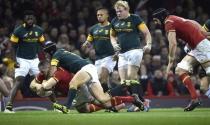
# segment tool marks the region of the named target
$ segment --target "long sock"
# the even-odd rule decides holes
[[[187,88],[190,94],[192,99],[194,99],[198,98],[198,96],[196,92],[195,87],[193,85],[189,75],[186,73],[183,74],[179,77]]]
[[[69,89],[67,99],[66,107],[69,108],[70,108],[74,99],[76,95],[77,90],[75,89]]]
[[[116,101],[117,100],[120,100],[121,102],[126,103],[127,102],[128,103],[132,103],[134,101],[134,97],[130,96],[115,96]]]
[[[138,80],[130,80],[131,83],[130,88],[132,94],[137,94],[138,95],[140,100],[144,102],[145,101],[143,97],[143,91],[142,87],[139,82]]]
[[[103,106],[100,106],[92,104],[88,104],[89,111],[92,112],[93,112],[103,109]]]
[[[108,84],[107,83],[103,83],[102,85],[101,83],[102,89],[103,87],[104,92],[107,92],[109,88],[108,89]]]

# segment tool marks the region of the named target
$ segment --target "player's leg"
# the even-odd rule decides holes
[[[197,60],[192,56],[186,55],[181,61],[181,62],[177,64],[176,70],[175,70],[177,75],[178,75],[183,84],[185,85],[189,92],[191,96],[192,101],[190,103],[187,107],[185,107],[184,111],[191,111],[195,108],[200,105],[200,100],[199,102],[198,96],[196,92],[195,88],[190,78],[190,77],[189,73],[192,72],[192,67],[198,64]]]
[[[98,73],[99,75],[99,81],[100,81],[104,91],[105,93],[109,88],[108,87],[109,73],[108,69],[104,67],[101,67]]]
[[[142,59],[143,55],[143,53],[142,49],[136,49],[132,50],[127,53],[128,63],[128,68],[127,73],[128,81],[127,79],[126,84],[131,84],[129,85],[130,87],[131,93],[139,96],[140,100],[143,102],[145,101],[143,97],[143,90],[141,85],[139,81],[138,73]],[[140,110],[144,110],[143,103],[142,105],[142,106]],[[149,110],[148,106],[147,108],[146,106],[145,109]]]
[[[26,60],[19,58],[17,58],[17,61],[20,65],[20,67],[15,69],[15,79],[14,84],[12,88],[9,96],[9,100],[6,107],[5,112],[13,112],[13,102],[17,92],[20,88],[22,83],[24,82],[25,77],[28,73],[29,71],[30,65]]]
[[[210,81],[210,41],[206,39],[203,40],[198,44],[194,50],[192,50],[195,56],[195,57],[200,64],[201,64],[205,71],[207,76],[208,76],[208,80]],[[210,96],[210,90],[209,88],[206,92],[206,95],[209,96]]]
[[[127,78],[127,70],[128,66],[127,61],[125,55],[125,53],[121,54],[119,54],[118,65],[118,70],[120,78],[120,79],[122,85]]]
[[[210,97],[210,90],[209,89],[210,77],[206,75],[206,73],[204,69],[202,68],[204,67],[200,67],[199,72],[200,84],[200,88],[205,94],[209,99]]]
[[[65,114],[69,112],[69,111],[66,106],[62,105],[57,102],[56,96],[53,90],[53,93],[48,97],[49,99],[52,103],[52,108],[53,106],[54,111],[61,112]]]
[[[203,64],[202,65],[204,69],[205,69],[206,73],[207,76],[202,78],[201,85],[201,89],[204,90],[205,94],[209,99],[210,97],[210,88],[209,84],[210,78],[210,62],[208,62]]]
[[[7,86],[6,86],[4,81],[0,78],[0,93],[4,94],[3,95],[3,96],[8,97],[9,95],[9,90],[7,88]]]
[[[69,84],[69,90],[67,100],[67,105],[66,103],[67,108],[70,108],[72,104],[74,98],[75,98],[78,87],[86,83],[91,80],[91,76],[85,71],[83,70],[81,70],[77,72],[72,79]]]
[[[109,88],[108,89],[109,77],[110,73],[112,73],[114,68],[116,64],[116,61],[113,61],[112,56],[107,56],[109,57],[106,57],[102,59],[96,61],[95,64],[96,67],[99,75],[98,74],[99,78],[99,82],[100,81],[102,86],[104,90],[105,93]]]

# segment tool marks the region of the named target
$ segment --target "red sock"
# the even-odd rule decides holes
[[[93,112],[103,109],[103,107],[96,105],[92,104],[88,104],[89,111],[92,112]]]
[[[117,101],[118,100],[121,100],[124,104],[124,102],[127,103],[125,102],[129,103],[132,103],[134,101],[134,97],[130,96],[116,96]]]
[[[184,84],[187,88],[190,94],[192,99],[194,99],[198,98],[198,96],[196,92],[195,87],[193,85],[189,75],[185,73],[181,75],[180,78]]]
[[[111,102],[112,106],[115,106],[121,104],[125,102],[130,103],[134,101],[134,98],[131,96],[114,96],[116,97],[112,97]]]

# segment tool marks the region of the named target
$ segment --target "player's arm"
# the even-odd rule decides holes
[[[34,92],[36,92],[37,88],[38,85],[36,84],[41,84],[35,79],[33,79],[30,85],[30,89]]]
[[[43,85],[44,90],[51,90],[57,83],[57,82],[56,78],[52,77],[46,81],[45,79],[42,83],[42,87]]]
[[[111,28],[110,31],[110,37],[111,43],[113,47],[116,52],[119,51],[120,51],[121,47],[120,49],[118,42],[117,44],[117,40],[116,31],[115,30]]]
[[[151,49],[152,42],[152,38],[149,30],[145,23],[142,23],[138,25],[138,30],[142,32],[144,36],[146,43],[146,47],[145,45],[144,50],[146,50],[150,51]]]
[[[88,34],[88,36],[86,40],[83,44],[82,47],[88,47],[93,40],[93,36],[90,34]]]
[[[166,73],[169,73],[172,66],[173,66],[173,61],[174,63],[175,56],[177,45],[176,36],[176,32],[174,31],[169,31],[167,37],[168,37],[169,45],[169,51],[168,60],[168,64]]]
[[[16,35],[16,31],[14,34],[13,32],[11,36],[10,37],[10,42],[12,43],[14,51],[13,50],[14,54],[11,55],[17,55],[15,54],[17,49],[18,45],[17,45],[19,41],[19,37]],[[15,67],[17,67],[18,69],[19,65],[20,64],[15,63]],[[12,59],[15,60],[16,63],[16,59],[14,56]]]

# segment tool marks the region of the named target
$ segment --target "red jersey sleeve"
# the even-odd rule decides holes
[[[167,19],[165,22],[165,31],[167,32],[171,31],[175,31],[174,21],[170,19]]]
[[[65,70],[64,69],[59,67],[54,74],[54,76],[53,76],[56,81],[58,82],[64,80],[62,79],[66,79],[64,78],[70,74]]]
[[[40,83],[45,79],[45,75],[44,74],[40,72],[36,77],[35,80]]]

